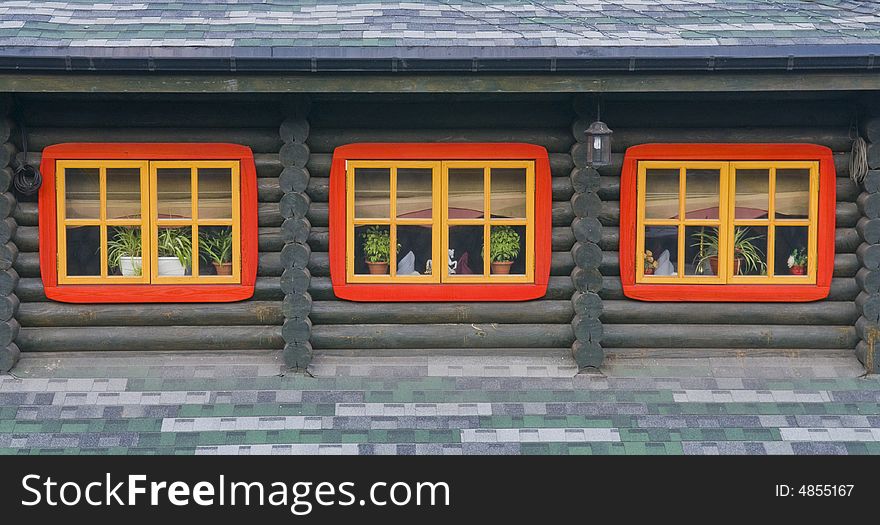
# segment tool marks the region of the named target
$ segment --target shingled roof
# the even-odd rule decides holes
[[[874,55],[880,54],[880,9],[876,0],[432,0],[404,2],[368,0],[116,0],[110,1],[68,0],[8,0],[0,3],[0,66],[23,68],[45,65],[77,69],[80,58],[94,59],[87,66],[93,69],[126,59],[223,61],[222,69],[230,66],[223,59],[240,59],[238,67],[251,63],[270,70],[269,62],[287,61],[287,68],[317,68],[316,60],[386,60],[390,67],[410,67],[419,60],[442,61],[540,60],[541,68],[565,66],[548,60],[597,65],[588,61],[604,59],[604,68],[633,68],[632,59],[699,59],[692,67],[713,68],[735,65],[737,59],[787,59],[787,67],[810,67],[805,59],[813,60],[811,67],[874,67]]]

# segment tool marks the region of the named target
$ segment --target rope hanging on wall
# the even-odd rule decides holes
[[[25,196],[30,196],[36,193],[40,188],[42,184],[42,177],[37,167],[27,164],[28,145],[27,140],[27,132],[22,120],[19,117],[18,122],[21,134],[22,154],[14,171],[13,184],[16,191]]]
[[[850,130],[849,137],[853,140],[851,152],[850,165],[850,178],[854,181],[859,184],[863,182],[869,170],[867,156],[867,143],[859,134],[858,120],[857,117]]]

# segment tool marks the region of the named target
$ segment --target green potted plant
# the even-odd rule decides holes
[[[371,275],[383,275],[389,273],[390,255],[390,234],[389,230],[378,226],[370,226],[363,235],[363,248],[366,264]]]
[[[207,257],[214,267],[217,275],[232,275],[232,266],[233,238],[231,228],[225,228],[215,232],[208,232],[202,231],[199,236],[199,243],[201,250]]]
[[[743,270],[748,271],[762,275],[766,274],[766,263],[764,259],[764,254],[753,242],[761,236],[747,236],[748,228],[734,228],[734,260],[733,275],[742,275]],[[699,269],[708,263],[714,275],[718,275],[718,259],[719,233],[717,228],[712,228],[707,231],[704,229],[692,235],[698,241],[691,246],[699,249],[694,261],[695,266]]]
[[[799,248],[795,248],[790,254],[787,260],[787,265],[791,275],[805,275],[808,258],[806,248],[801,247]]]
[[[499,226],[492,228],[490,235],[490,250],[491,274],[505,275],[509,274],[512,264],[519,254],[520,248],[520,236],[511,226]]]
[[[158,269],[157,274],[163,276],[183,276],[190,267],[192,256],[191,228],[160,228],[157,237]]]
[[[658,262],[654,259],[652,251],[646,249],[644,260],[644,275],[653,275],[655,271],[658,267]]]
[[[138,276],[142,275],[142,250],[141,229],[136,227],[120,227],[115,229],[112,239],[108,240],[107,245],[108,266],[111,268],[118,268],[123,276]]]

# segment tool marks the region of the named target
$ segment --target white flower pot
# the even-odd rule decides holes
[[[180,262],[178,258],[174,257],[158,257],[158,275],[163,276],[184,276],[186,269]]]
[[[138,276],[142,275],[142,257],[121,257],[119,261],[119,267],[123,276]]]

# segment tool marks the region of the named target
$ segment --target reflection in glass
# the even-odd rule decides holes
[[[775,242],[774,271],[775,275],[807,275],[808,256],[807,250],[808,242],[808,226],[777,226],[775,230]]]
[[[354,176],[354,205],[356,218],[390,218],[390,168],[356,168]]]
[[[228,168],[198,168],[198,214],[200,219],[232,219],[232,170]]]
[[[390,231],[388,225],[364,225],[354,227],[354,273],[358,275],[388,275],[390,271]]]
[[[106,219],[130,219],[137,220],[141,218],[140,170],[136,168],[106,168]]]
[[[686,174],[686,188],[685,193],[686,219],[719,219],[720,197],[719,193],[720,187],[720,169],[687,169]]]
[[[671,219],[679,217],[679,169],[647,169],[646,173],[645,204],[645,217],[649,219]]]
[[[118,227],[109,227],[107,233],[108,275],[119,275],[127,277],[142,276],[142,235],[141,228],[136,226],[120,226]]]
[[[448,171],[448,200],[449,204],[448,215],[449,219],[459,219],[482,218],[485,212],[484,199],[484,173],[482,168],[455,168]]]
[[[507,218],[526,218],[526,168],[492,168],[490,174],[490,209],[492,217]]]
[[[677,276],[678,260],[678,226],[646,226],[645,231],[645,253],[640,255],[641,262],[644,266],[644,275],[649,276]]]
[[[767,248],[768,228],[764,226],[736,226],[734,232],[733,275],[754,276],[767,275]]]
[[[711,226],[686,226],[685,231],[685,264],[684,269],[685,275],[701,276],[706,277],[717,276],[719,272],[719,231],[717,227]]]
[[[158,168],[157,173],[157,210],[159,219],[192,219],[191,199],[192,195],[191,174],[190,168]]]
[[[66,226],[66,267],[68,276],[101,276],[100,236],[100,226]]]
[[[737,169],[735,176],[736,206],[735,219],[764,219],[768,218],[769,202],[769,169]]]
[[[65,196],[65,216],[72,219],[87,218],[99,219],[100,215],[100,172],[98,168],[66,168],[64,172]]]
[[[399,246],[397,255],[396,268],[397,275],[404,276],[430,275],[433,269],[432,252],[433,243],[432,234],[432,229],[430,225],[411,225],[403,226],[397,225],[397,242]]]
[[[810,193],[810,169],[776,169],[776,178],[775,217],[781,219],[806,219],[809,215]]]
[[[490,231],[490,272],[494,275],[525,275],[525,256],[526,230],[525,226],[491,226]]]
[[[404,218],[432,218],[432,192],[433,172],[432,168],[397,168],[397,192],[396,209],[397,217]]]
[[[232,228],[227,226],[200,226],[198,230],[199,240],[198,246],[199,252],[199,276],[217,275],[226,276],[232,275],[233,241],[233,235]]]
[[[448,275],[483,275],[483,235],[484,231],[483,226],[451,226],[449,230],[449,238],[447,259],[446,263]]]
[[[188,227],[159,227],[157,239],[158,265],[157,270],[159,276],[178,276],[191,275],[192,247],[192,229]]]

